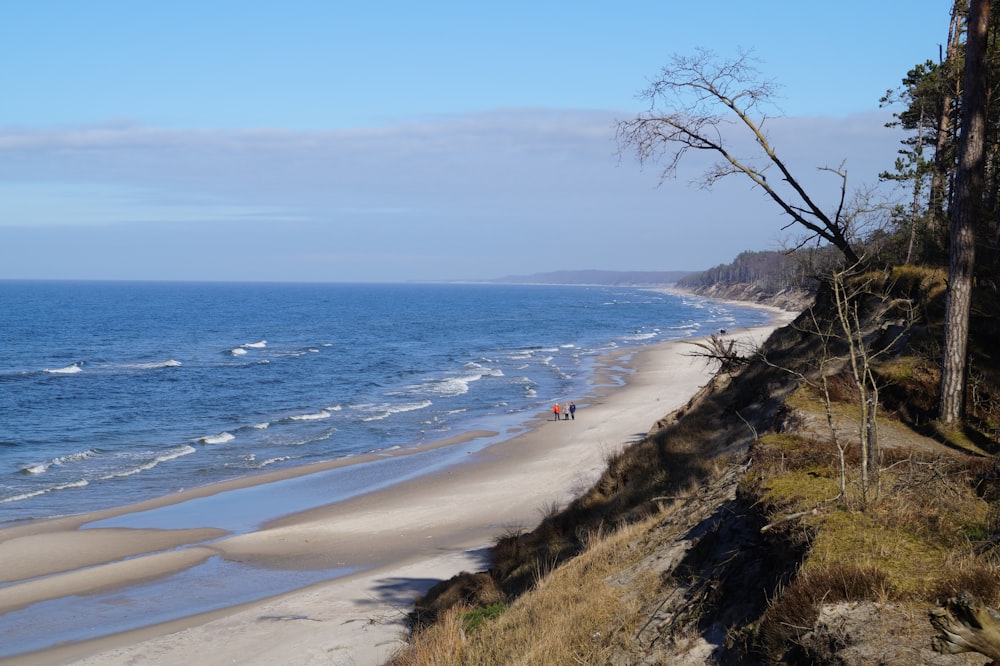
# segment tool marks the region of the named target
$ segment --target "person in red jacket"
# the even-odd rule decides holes
[[[558,421],[560,418],[560,407],[558,403],[554,405],[553,409],[554,419]]]

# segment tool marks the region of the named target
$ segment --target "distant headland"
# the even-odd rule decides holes
[[[566,270],[509,276],[484,280],[490,283],[519,284],[586,285],[636,286],[655,286],[672,285],[685,276],[697,271],[615,271],[586,269],[588,270]]]

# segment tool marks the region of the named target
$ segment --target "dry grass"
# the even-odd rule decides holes
[[[972,589],[992,603],[1000,592],[997,562],[988,545],[998,531],[995,463],[938,448],[936,453],[888,449],[884,456],[879,500],[866,506],[861,503],[857,467],[849,460],[847,496],[838,498],[836,453],[827,442],[798,435],[783,434],[765,436],[754,446],[754,476],[746,479],[741,487],[773,521],[792,514],[804,514],[788,528],[808,531],[812,547],[791,584],[776,593],[758,628],[756,642],[768,660],[794,659],[787,652],[811,631],[821,605],[843,601],[899,602],[927,606],[962,589]],[[798,410],[811,404],[800,396],[795,402]]]
[[[943,272],[902,266],[865,279],[873,291],[891,292],[889,300],[871,296],[880,314],[872,317],[874,336],[885,330],[877,316],[888,317],[890,329],[916,310],[927,325],[911,331],[906,352],[880,361],[883,455],[879,494],[862,502],[856,443],[846,448],[847,488],[840,494],[841,460],[826,422],[826,407],[817,393],[795,383],[795,377],[812,377],[822,350],[806,329],[791,327],[768,342],[765,363],[751,363],[734,378],[721,378],[677,413],[659,423],[657,432],[607,460],[607,469],[598,482],[563,511],[547,506],[540,525],[529,532],[511,531],[496,541],[491,572],[452,581],[435,613],[439,622],[416,634],[411,646],[393,662],[394,666],[434,664],[573,664],[628,663],[650,612],[674,591],[670,583],[690,584],[699,576],[716,585],[681,630],[697,641],[709,623],[717,622],[729,636],[729,645],[750,663],[809,663],[807,641],[824,641],[814,626],[824,605],[857,601],[860,607],[891,607],[902,617],[921,618],[934,602],[969,588],[994,607],[1000,602],[1000,464],[983,455],[1000,437],[1000,358],[991,358],[993,340],[1000,332],[991,300],[972,323],[981,335],[973,344],[972,424],[962,432],[935,432],[934,415],[938,377],[933,346],[943,301]],[[730,511],[673,569],[637,576],[625,591],[610,582],[640,559],[660,555],[640,552],[639,543],[674,549],[678,535],[639,538],[657,529],[657,512],[677,512],[718,477],[721,461],[733,462],[752,438],[749,470],[739,482],[736,501],[725,506],[742,510],[744,538],[766,528],[740,564],[718,558],[743,552],[732,542],[738,512]],[[833,420],[841,443],[857,442],[857,394],[848,377],[830,376]],[[763,589],[769,602],[743,617],[726,609]],[[878,611],[862,622],[878,637]],[[906,641],[883,625],[884,639]],[[788,549],[797,549],[794,557],[779,557]],[[760,559],[772,566],[754,569]]]
[[[467,632],[469,614],[475,612],[470,606],[456,606],[443,613],[437,623],[415,636],[410,646],[392,661],[393,666],[470,665],[483,666],[525,664],[583,664],[605,663],[609,655],[626,648],[637,628],[638,599],[646,598],[658,584],[658,578],[652,575],[639,579],[630,588],[631,595],[623,595],[622,590],[608,582],[609,577],[632,565],[639,557],[637,550],[629,546],[654,519],[605,536],[597,534],[588,536],[586,550],[579,556],[540,579],[535,589],[522,596],[496,617],[483,619],[475,630]],[[648,584],[647,591],[637,588]]]

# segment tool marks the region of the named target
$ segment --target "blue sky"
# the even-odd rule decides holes
[[[0,278],[387,281],[485,278],[563,269],[697,270],[730,260],[741,250],[776,248],[784,222],[758,191],[735,179],[707,191],[691,186],[703,166],[695,162],[660,187],[658,173],[617,155],[613,124],[643,109],[636,95],[670,58],[705,46],[723,56],[753,48],[763,74],[780,85],[782,119],[772,125],[778,149],[814,187],[836,189],[837,183],[817,178],[815,167],[845,165],[856,187],[892,165],[899,137],[886,129],[877,99],[919,61],[936,57],[948,27],[949,0],[819,3],[771,2],[442,2],[236,1],[148,3],[113,0],[38,0],[4,7],[0,115]]]

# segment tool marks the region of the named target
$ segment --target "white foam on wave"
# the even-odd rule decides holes
[[[467,366],[474,371],[457,377],[429,380],[419,387],[413,387],[422,392],[445,397],[453,397],[465,394],[469,391],[472,383],[487,377],[501,377],[505,375],[501,369],[485,367],[470,362]]]
[[[63,465],[88,459],[98,455],[98,452],[92,449],[89,449],[79,452],[68,454],[54,458],[52,462],[56,465]]]
[[[54,369],[45,369],[44,372],[50,374],[73,374],[81,372],[83,363],[82,361],[60,368]]]
[[[0,499],[0,503],[6,503],[25,500],[45,494],[50,492],[68,489],[85,487],[90,483],[86,480],[80,480],[78,481],[56,485],[51,487],[40,489],[14,496]]]
[[[234,440],[235,436],[228,432],[223,432],[213,436],[208,436],[200,438],[197,441],[203,444],[219,444],[228,442]]]
[[[255,349],[264,348],[268,345],[266,340],[262,340],[257,342],[251,343],[245,343],[239,346],[242,348],[249,349]]]
[[[250,428],[259,430],[263,430],[269,428],[270,424],[269,422],[262,422],[250,426]]]
[[[425,400],[417,402],[394,404],[383,404],[379,405],[369,404],[357,405],[352,408],[361,411],[368,413],[360,419],[364,422],[368,422],[382,420],[390,417],[395,414],[420,410],[429,407],[434,403],[430,400]]]
[[[152,469],[161,463],[197,452],[195,448],[188,445],[184,445],[165,452],[156,456],[151,460],[133,467],[120,471],[113,472],[99,477],[97,480],[108,480],[116,478],[122,478],[130,476]]]
[[[283,357],[299,357],[304,356],[310,353],[319,353],[319,350],[314,348],[307,348],[309,349],[304,349],[281,352],[279,352],[275,355]]]
[[[51,467],[51,462],[46,462],[42,463],[35,463],[26,465],[21,468],[21,472],[30,475],[36,475],[45,473]]]
[[[311,413],[293,416],[289,417],[289,420],[296,421],[309,421],[326,419],[331,417],[331,413],[326,410],[322,410],[319,412]]]
[[[260,463],[258,467],[262,468],[274,464],[290,460],[296,459],[296,456],[280,456],[278,457],[270,458]]]
[[[182,366],[182,363],[173,359],[169,359],[169,360],[161,362],[139,363],[128,366],[137,369],[147,369],[149,370],[173,367],[178,367]]]
[[[329,427],[325,429],[317,435],[309,436],[305,438],[282,443],[284,447],[295,447],[307,445],[317,442],[324,441],[332,437],[336,430],[336,428]]]
[[[248,353],[246,349],[242,347],[238,347],[230,350],[230,354],[234,356],[240,356],[245,355]]]
[[[58,456],[48,461],[26,465],[21,468],[21,472],[26,474],[33,475],[43,474],[48,471],[54,466],[62,466],[76,462],[82,461],[98,455],[92,448],[79,452]]]
[[[198,450],[189,445],[181,445],[181,446],[163,453],[156,457],[155,459],[157,463],[164,462],[188,455],[196,452]]]

